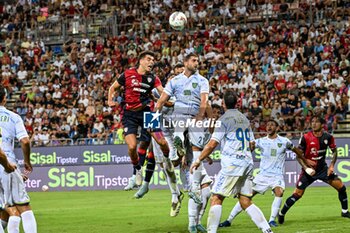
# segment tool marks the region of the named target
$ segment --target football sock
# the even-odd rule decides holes
[[[346,189],[345,184],[338,192],[338,196],[339,200],[341,203],[341,205],[343,213],[346,213],[348,210],[348,203]]]
[[[144,164],[146,157],[146,150],[142,148],[138,148],[137,153],[139,157],[139,165],[142,167]]]
[[[300,196],[294,193],[293,192],[292,196],[289,197],[286,201],[281,211],[280,212],[281,215],[285,215],[287,212],[295,203],[297,201],[301,198]]]
[[[191,184],[191,191],[197,191],[201,188],[200,187],[202,176],[203,164],[201,163],[199,167],[195,170],[193,172]],[[193,151],[193,161],[196,161],[199,157],[201,153],[201,151]]]
[[[281,205],[282,201],[282,197],[275,197],[271,207],[271,215],[269,221],[274,221],[277,215]]]
[[[150,182],[151,179],[153,175],[155,168],[156,164],[153,152],[149,152],[148,155],[147,161],[148,160],[146,168],[145,176],[144,181],[149,182]]]
[[[210,233],[215,233],[217,232],[218,224],[219,226],[222,210],[222,205],[214,205],[213,207],[212,205],[209,211],[207,223],[207,232]]]
[[[208,203],[208,201],[211,195],[210,191],[210,187],[206,187],[201,190],[202,204],[200,207],[201,207],[199,211],[198,220],[198,224],[202,223],[201,222],[201,220],[205,212],[206,207]],[[193,201],[191,198],[189,199]]]
[[[21,214],[23,224],[23,228],[25,233],[37,233],[37,224],[32,210],[28,210],[30,211],[26,211]]]
[[[180,195],[180,192],[177,183],[176,175],[174,171],[172,171],[172,172],[167,169],[163,169],[163,171],[166,176],[168,184],[169,187],[172,195],[172,203],[177,203],[178,201],[178,195]],[[162,166],[165,167],[165,164]]]
[[[239,202],[237,202],[235,206],[233,208],[227,220],[231,223],[234,218],[243,210]]]
[[[1,224],[4,230],[7,228],[8,222],[1,219]]]
[[[195,203],[193,199],[189,198],[188,205],[188,212],[189,222],[189,226],[196,226],[198,221],[197,216],[198,218],[198,211],[199,205]]]
[[[5,233],[4,229],[1,225],[0,228],[0,233]]]
[[[180,177],[182,185],[184,190],[188,191],[190,188],[190,184],[189,179],[190,173],[187,167],[183,169],[181,166],[180,171]]]
[[[264,232],[269,232],[271,229],[263,214],[259,208],[256,205],[252,204],[244,211],[246,211],[249,216],[250,216],[252,220],[256,225],[256,226]]]
[[[133,176],[137,175],[136,174],[136,170],[134,166],[133,168]]]
[[[19,233],[20,231],[19,229],[21,218],[17,216],[11,216],[9,217],[8,228],[8,233]]]

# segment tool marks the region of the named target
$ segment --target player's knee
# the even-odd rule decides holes
[[[346,191],[346,186],[344,185],[337,191],[340,193],[345,193]]]
[[[132,153],[136,153],[137,145],[136,143],[130,143],[129,145],[128,143],[128,148],[129,154]]]
[[[275,188],[274,191],[275,196],[278,197],[283,197],[284,191],[283,189],[279,188]]]
[[[304,190],[295,190],[292,196],[297,200],[298,200],[303,196],[304,192]]]
[[[220,198],[221,197],[217,195],[213,195],[211,198],[211,206],[218,205],[222,205],[222,200],[224,199]]]
[[[244,210],[249,207],[252,203],[251,198],[244,196],[241,195],[239,198],[239,202],[241,206]]]

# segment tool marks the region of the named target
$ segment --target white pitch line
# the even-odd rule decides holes
[[[337,228],[328,228],[324,229],[315,230],[305,231],[298,231],[295,233],[314,233],[318,232],[331,231],[335,230]]]

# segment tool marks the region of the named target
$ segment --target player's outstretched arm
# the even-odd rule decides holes
[[[201,153],[200,157],[191,165],[190,172],[193,173],[193,170],[197,169],[200,165],[200,163],[210,155],[218,145],[219,143],[215,140],[211,139],[207,145],[206,145]]]
[[[111,106],[109,107],[116,106],[117,103],[113,101],[114,94],[116,90],[120,89],[121,85],[119,83],[117,79],[110,87],[108,91],[108,105]]]
[[[155,111],[161,111],[166,102],[169,100],[170,96],[166,93],[163,91],[155,107]]]
[[[0,163],[4,168],[5,172],[9,173],[13,172],[16,168],[16,165],[9,163],[9,162],[6,155],[1,149],[0,147]]]
[[[30,141],[28,137],[25,137],[20,140],[21,146],[23,152],[24,160],[24,165],[25,169],[29,172],[32,172],[33,169],[30,160],[30,152],[31,150],[30,145]]]
[[[308,167],[306,160],[304,156],[304,153],[299,148],[295,147],[293,147],[292,150],[297,156],[297,158],[296,158],[299,163],[305,171],[307,173],[311,176],[313,176],[315,174],[315,170],[312,168]]]

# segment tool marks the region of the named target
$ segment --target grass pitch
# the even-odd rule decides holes
[[[162,232],[173,233],[187,232],[187,204],[188,198],[186,194],[179,216],[173,218],[169,216],[171,196],[169,190],[151,190],[143,199],[137,200],[132,198],[135,191],[92,191],[70,192],[46,192],[30,193],[32,206],[37,219],[39,233],[125,233],[137,232],[144,233]],[[336,191],[329,187],[310,187],[306,192],[303,198],[299,200],[287,214],[285,224],[272,230],[276,233],[341,233],[350,232],[350,219],[340,218],[341,210]],[[230,228],[221,229],[217,232],[256,233],[260,232],[246,213],[242,212],[234,221]],[[270,217],[270,206],[274,197],[268,192],[264,195],[258,195],[252,200],[263,211],[266,218]],[[224,201],[222,220],[226,219],[237,199],[230,198]],[[283,201],[291,194],[293,189],[287,188]],[[206,226],[208,207],[202,225]]]

